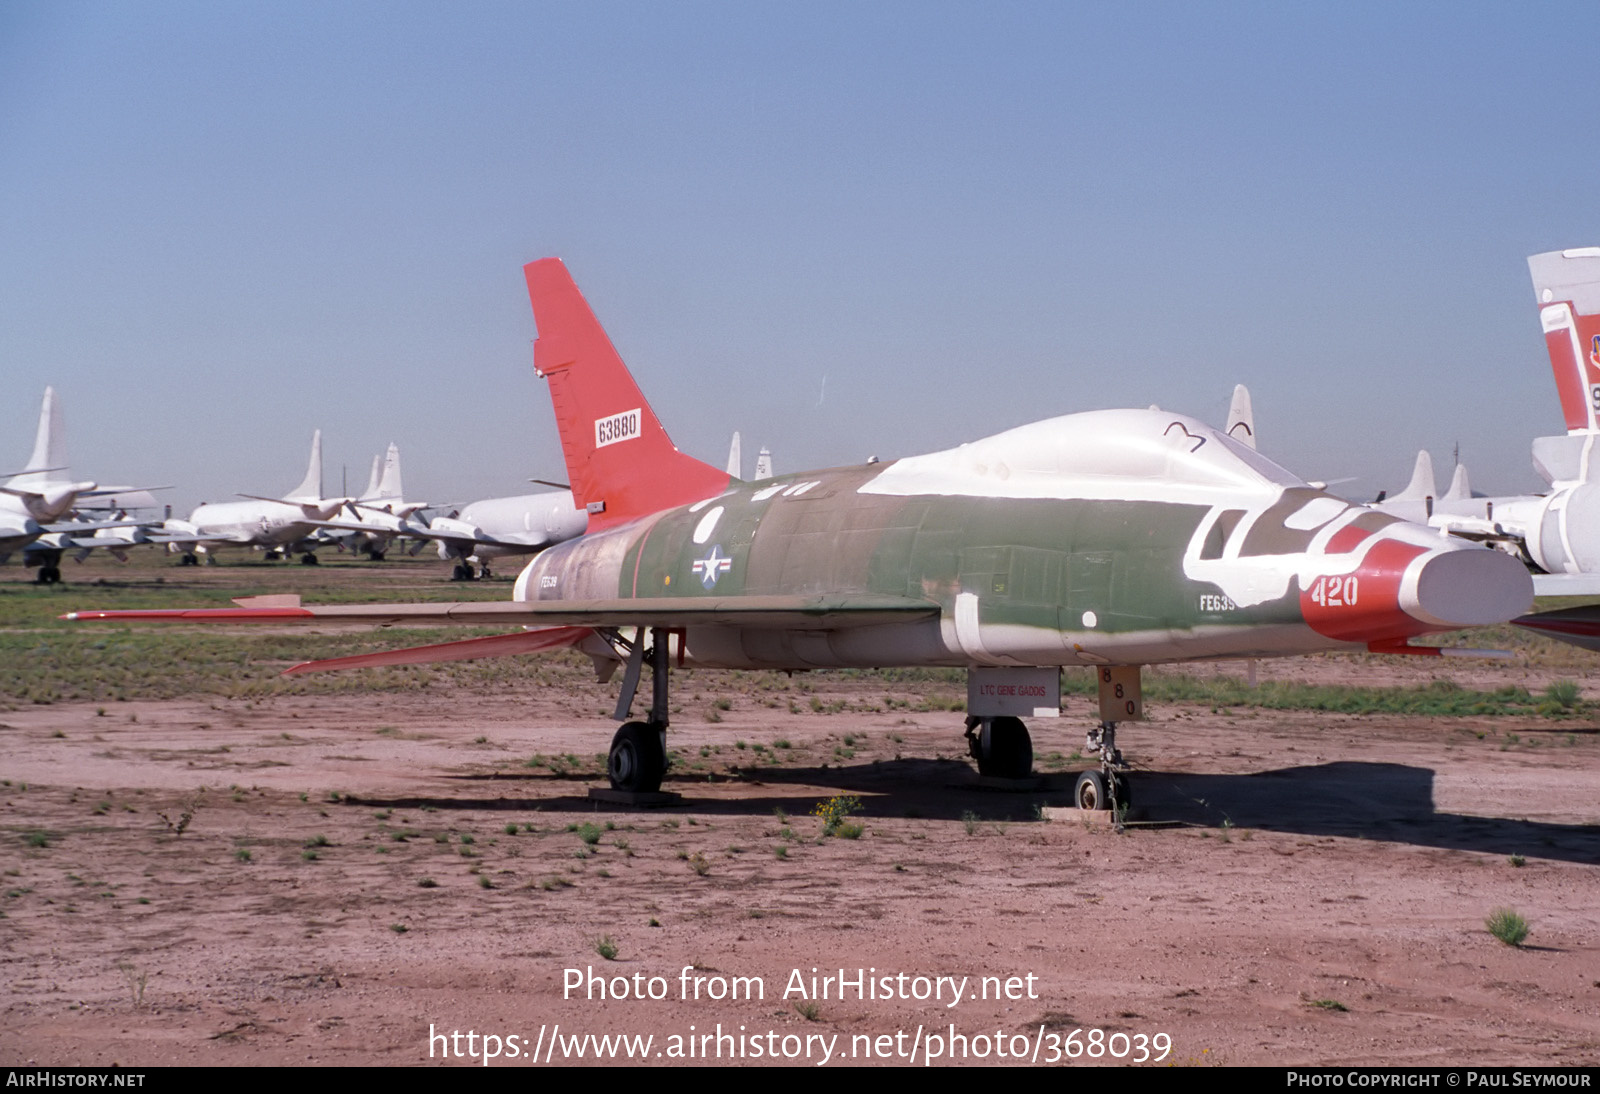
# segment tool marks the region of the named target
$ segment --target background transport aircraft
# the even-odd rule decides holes
[[[538,328],[534,368],[550,385],[575,503],[589,515],[588,534],[551,547],[528,563],[507,602],[302,606],[296,598],[256,598],[231,609],[77,612],[76,619],[447,621],[523,625],[516,633],[300,665],[289,671],[428,662],[574,646],[592,656],[603,680],[623,666],[608,773],[618,791],[654,792],[665,774],[670,665],[798,670],[837,667],[949,666],[968,670],[967,744],[984,775],[1015,779],[1032,771],[1032,741],[1022,718],[1059,715],[1061,667],[1090,666],[1099,680],[1100,720],[1087,741],[1101,766],[1078,777],[1076,801],[1090,810],[1128,801],[1127,766],[1115,742],[1118,723],[1141,718],[1141,665],[1351,649],[1398,653],[1465,652],[1407,645],[1414,636],[1509,620],[1532,602],[1531,579],[1515,559],[1334,497],[1306,483],[1221,431],[1185,415],[1157,410],[1094,411],[1045,420],[929,455],[744,482],[677,451],[560,260],[543,258],[524,269]],[[651,668],[649,712],[642,721],[629,716],[645,664]]]
[[[582,535],[589,524],[589,513],[575,506],[570,489],[525,495],[478,500],[449,516],[435,517],[424,530],[414,533],[437,541],[440,558],[458,560],[452,576],[458,581],[493,576],[489,564],[496,559],[534,554],[560,542]],[[481,569],[474,575],[472,565],[475,561]]]
[[[38,567],[37,581],[42,584],[59,583],[63,541],[109,529],[129,529],[139,523],[119,518],[96,521],[67,519],[84,500],[116,493],[149,494],[146,490],[130,487],[100,487],[94,482],[76,482],[69,479],[61,410],[53,387],[45,389],[33,451],[23,471],[11,476],[0,490],[0,563],[22,548],[25,566]]]
[[[1531,446],[1534,467],[1551,488],[1546,494],[1493,497],[1473,495],[1465,467],[1457,465],[1449,489],[1439,494],[1429,453],[1420,451],[1410,482],[1401,493],[1373,504],[1379,509],[1512,554],[1533,570],[1538,595],[1600,595],[1600,470],[1594,466],[1594,451],[1600,436],[1600,260],[1600,248],[1583,248],[1533,255],[1528,260],[1543,330],[1567,431],[1564,435],[1535,438]]]
[[[382,561],[395,539],[409,537],[412,517],[429,506],[427,502],[409,502],[404,500],[399,448],[392,441],[383,455],[374,457],[367,487],[361,496],[347,504],[346,511],[354,514],[354,519],[309,522],[323,530],[322,535],[338,543],[341,549],[367,554],[372,561]]]
[[[327,499],[321,495],[322,467],[321,430],[314,431],[307,473],[301,484],[281,499],[242,494],[243,501],[201,504],[187,520],[167,520],[151,541],[186,545],[184,565],[196,564],[196,553],[209,554],[208,549],[229,544],[265,548],[268,558],[301,550],[303,563],[313,564],[317,561],[314,551],[317,522],[326,521],[354,500],[347,498]]]

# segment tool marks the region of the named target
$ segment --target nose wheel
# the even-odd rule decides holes
[[[1108,774],[1099,770],[1090,770],[1079,775],[1074,790],[1074,801],[1079,809],[1091,812],[1115,809],[1125,809],[1132,803],[1128,779],[1125,774],[1115,772]]]

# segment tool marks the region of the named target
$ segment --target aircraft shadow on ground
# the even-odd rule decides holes
[[[1437,812],[1433,802],[1433,770],[1405,765],[1367,762],[1334,762],[1247,774],[1193,774],[1142,770],[1135,773],[1132,821],[1241,829],[1402,843],[1416,846],[1600,864],[1600,824],[1566,823]],[[997,791],[980,786],[971,767],[962,761],[909,759],[848,766],[752,768],[737,780],[718,774],[706,782],[670,776],[663,789],[683,795],[679,806],[638,812],[667,816],[686,808],[703,815],[761,815],[781,810],[791,817],[806,817],[827,792],[861,795],[863,817],[920,817],[943,820],[1034,821],[1038,805],[1068,805],[1076,772],[1047,774],[1033,790]],[[535,800],[516,796],[346,798],[362,806],[582,814],[619,808],[579,793]],[[593,775],[530,773],[452,776],[467,783],[500,783],[508,789],[520,783],[599,785]],[[697,787],[725,785],[734,780],[756,792],[736,798],[696,797]],[[1506,800],[1496,807],[1515,814],[1518,803]],[[807,788],[803,793],[785,792],[788,786]]]
[[[1519,810],[1516,800],[1485,802],[1485,807],[1511,816],[1480,816],[1438,812],[1434,805],[1432,769],[1396,764],[1363,762],[1335,762],[1242,775],[1214,775],[1141,772],[1136,775],[1135,808],[1147,819],[1218,826],[1226,822],[1236,827],[1296,834],[1366,839],[1440,848],[1591,863],[1600,862],[1600,825],[1538,821],[1514,817]]]

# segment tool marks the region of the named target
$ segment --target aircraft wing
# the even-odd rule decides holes
[[[407,523],[399,527],[389,527],[373,522],[326,520],[315,520],[302,522],[316,527],[384,535],[507,548],[514,551],[533,551],[549,546],[551,537],[547,533],[541,532],[521,539],[499,538],[483,535],[470,535],[455,531],[439,531],[426,526]]]
[[[1600,605],[1584,605],[1576,607],[1526,615],[1510,620],[1513,624],[1532,630],[1551,638],[1593,651],[1600,652]]]
[[[71,536],[81,533],[113,528],[140,527],[149,522],[122,520],[96,522],[63,522],[44,525],[46,533]]]
[[[1600,574],[1568,573],[1559,574],[1533,574],[1535,595],[1542,597],[1573,596],[1589,596],[1600,595]]]
[[[226,622],[231,623],[358,622],[382,625],[421,624],[676,628],[713,625],[829,630],[903,622],[938,616],[939,604],[916,598],[874,594],[839,594],[807,596],[658,597],[625,599],[514,601],[302,606],[294,596],[242,597],[235,608],[82,611],[63,614],[65,620]]]

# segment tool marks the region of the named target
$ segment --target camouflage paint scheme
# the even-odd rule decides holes
[[[694,598],[726,605],[741,598],[831,597],[844,614],[832,628],[746,625],[688,625],[684,637],[686,663],[725,667],[1072,665],[1270,656],[1387,642],[1470,624],[1454,601],[1448,620],[1402,600],[1407,571],[1450,567],[1457,578],[1509,583],[1512,594],[1467,613],[1502,619],[1526,605],[1526,578],[1511,559],[1446,541],[1424,528],[1350,504],[1309,486],[1221,432],[1180,414],[1134,410],[1094,412],[1051,419],[932,456],[731,484],[724,493],[557,546],[533,561],[517,583],[516,598],[546,612],[587,602],[633,601],[642,619],[651,601],[691,610]],[[852,624],[846,602],[855,596],[883,611],[897,601],[912,620]],[[1329,577],[1355,593],[1328,598]]]

